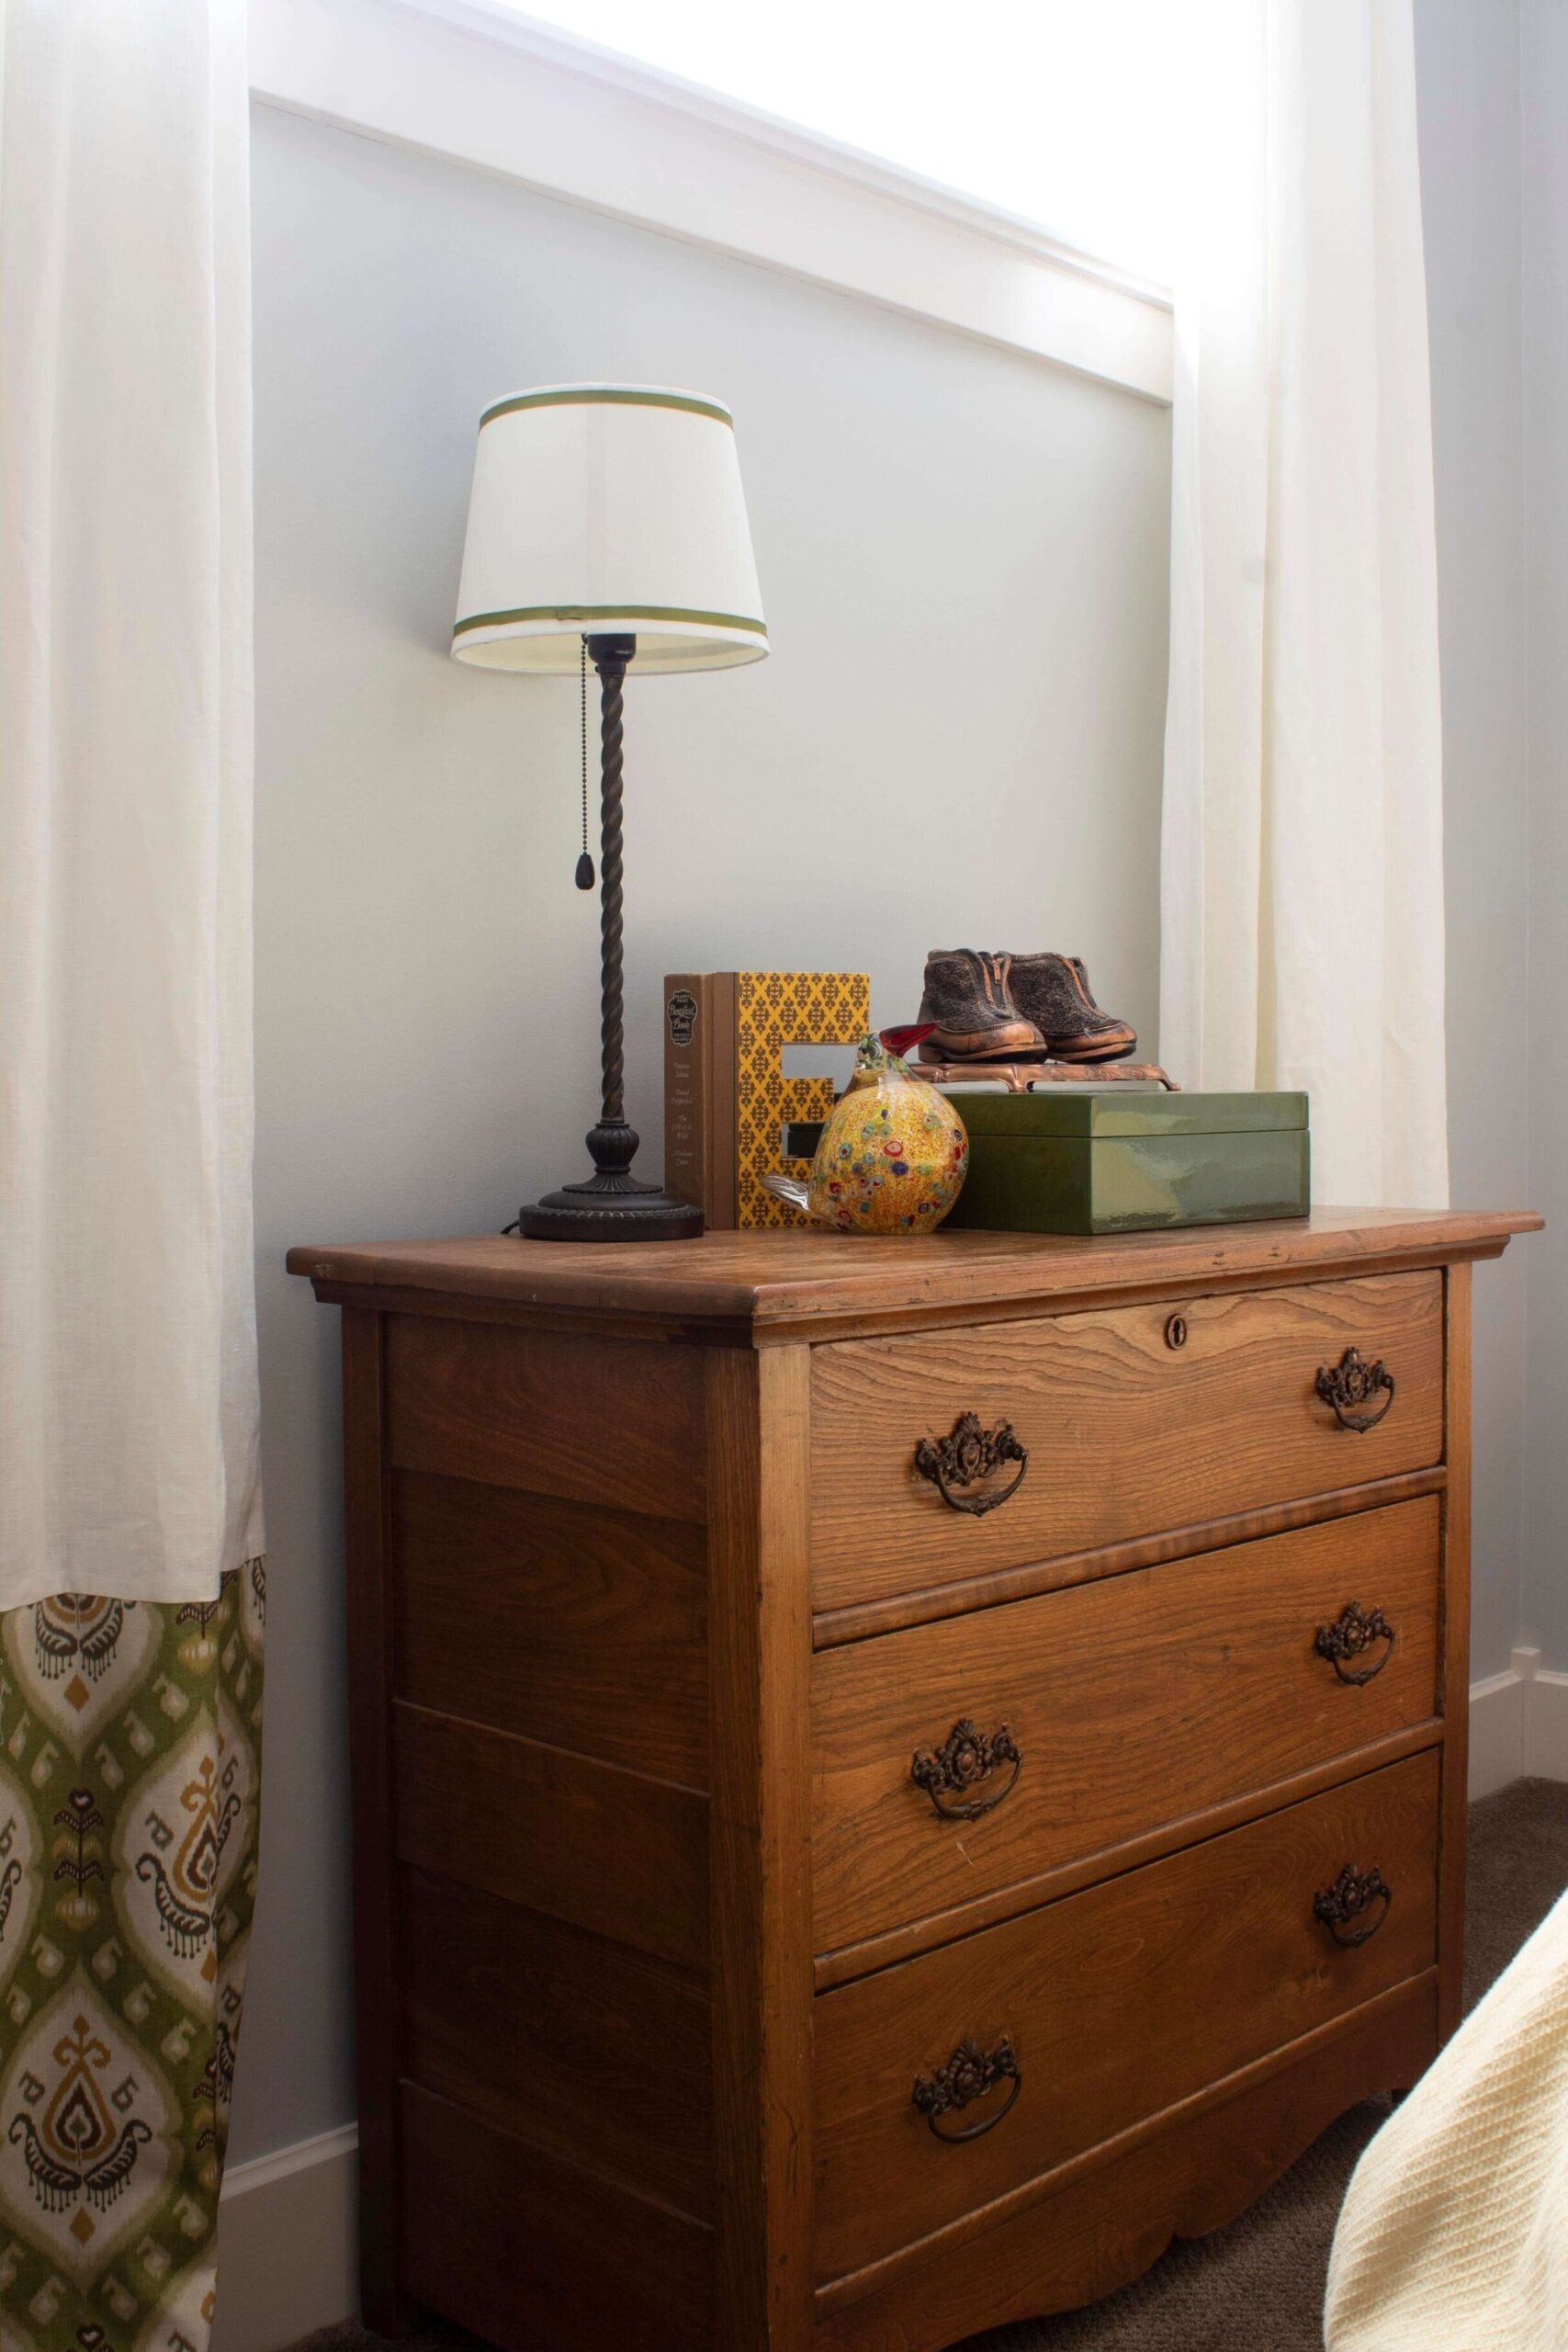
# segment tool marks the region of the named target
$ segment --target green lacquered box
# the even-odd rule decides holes
[[[1306,1216],[1309,1208],[1308,1099],[1302,1092],[1176,1093],[1074,1086],[1014,1094],[992,1089],[949,1089],[972,1142],[969,1176],[947,1224],[953,1227],[1089,1235]]]

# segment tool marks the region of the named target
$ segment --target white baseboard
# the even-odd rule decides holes
[[[219,2222],[219,2290],[210,2352],[282,2352],[313,2332],[357,2313],[357,2132],[349,2126],[227,2170],[221,2193]]]
[[[1510,1668],[1471,1686],[1469,1791],[1472,1800],[1490,1793],[1524,1776],[1568,1781],[1568,1674],[1541,1668],[1540,1649],[1522,1646],[1512,1651]]]

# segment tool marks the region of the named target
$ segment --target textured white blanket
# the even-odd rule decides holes
[[[1568,1896],[1563,1897],[1365,2153],[1351,2181],[1337,2230],[1327,2288],[1325,2338],[1329,2352],[1568,2352]]]

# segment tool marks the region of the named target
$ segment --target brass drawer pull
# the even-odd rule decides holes
[[[1012,1791],[1021,1768],[1021,1753],[1006,1724],[988,1736],[982,1734],[974,1720],[965,1718],[955,1724],[946,1742],[935,1750],[923,1747],[914,1753],[909,1778],[930,1796],[934,1811],[942,1819],[974,1821],[998,1806]],[[1013,1768],[1006,1781],[988,1794],[974,1795],[967,1793],[1004,1763]]]
[[[1021,2074],[1010,2037],[1003,2036],[989,2053],[973,2039],[961,2041],[945,2066],[933,2075],[918,2075],[913,2091],[913,2106],[925,2115],[932,2135],[952,2145],[979,2139],[996,2127],[1010,2110],[1021,2088]],[[942,2130],[941,2120],[987,2096],[998,2084],[1005,2080],[1011,2086],[1000,2105],[976,2122],[956,2129]]]
[[[1348,1863],[1332,1888],[1319,1892],[1313,1900],[1314,1917],[1326,1927],[1335,1942],[1348,1949],[1366,1944],[1383,1924],[1392,1904],[1392,1891],[1377,1868],[1362,1872]],[[1351,1926],[1375,1904],[1380,1906],[1369,1924],[1358,1928]]]
[[[966,1412],[958,1418],[950,1435],[939,1441],[921,1439],[914,1452],[914,1467],[919,1476],[935,1484],[942,1499],[951,1509],[976,1516],[985,1515],[1007,1501],[1021,1484],[1028,1463],[1028,1452],[1008,1422],[985,1430],[977,1415]],[[1018,1464],[1016,1475],[1001,1490],[981,1495],[961,1495],[953,1488],[973,1486],[1009,1462]]]
[[[1395,1641],[1395,1632],[1380,1608],[1368,1611],[1354,1600],[1348,1602],[1334,1623],[1318,1627],[1314,1646],[1318,1656],[1331,1662],[1340,1681],[1359,1687],[1370,1683],[1386,1666]],[[1369,1665],[1352,1671],[1346,1661],[1361,1656],[1378,1641],[1385,1645]]]
[[[1347,1348],[1337,1367],[1320,1366],[1315,1382],[1316,1395],[1331,1407],[1341,1427],[1363,1433],[1375,1427],[1386,1416],[1394,1398],[1395,1382],[1382,1359],[1369,1365],[1354,1346]],[[1382,1405],[1371,1412],[1356,1410],[1380,1391],[1384,1392]]]

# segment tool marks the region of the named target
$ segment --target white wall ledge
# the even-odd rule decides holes
[[[251,0],[251,83],[260,102],[496,174],[552,196],[798,277],[1114,384],[1152,401],[1169,402],[1173,365],[1170,301],[1163,290],[1069,247],[999,210],[518,16],[498,0]]]
[[[351,2125],[227,2169],[219,2211],[219,2289],[213,2332],[213,2352],[280,2352],[319,2329],[357,2313],[357,2130]]]

